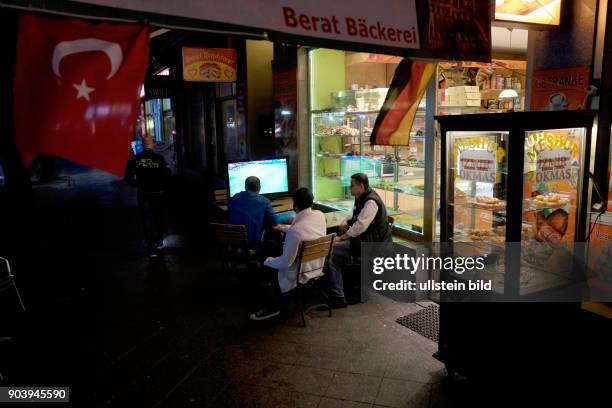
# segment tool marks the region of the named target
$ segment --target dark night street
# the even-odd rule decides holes
[[[225,276],[205,224],[210,214],[204,203],[205,192],[175,188],[167,202],[168,235],[163,259],[148,260],[133,190],[121,180],[101,172],[77,168],[52,183],[33,186],[35,207],[29,225],[27,251],[14,257],[13,267],[27,310],[13,326],[14,337],[4,345],[1,371],[7,382],[71,386],[71,406],[250,406],[318,406],[332,406],[353,400],[357,407],[377,403],[389,406],[414,399],[425,405],[439,406],[445,393],[441,384],[446,371],[432,356],[436,344],[394,322],[396,317],[422,307],[415,304],[399,304],[386,300],[364,303],[336,311],[330,320],[324,312],[310,311],[306,328],[299,327],[299,316],[292,313],[280,320],[257,324],[248,320],[253,304],[236,276]],[[296,380],[307,375],[306,385]]]

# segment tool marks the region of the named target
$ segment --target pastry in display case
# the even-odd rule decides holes
[[[577,286],[574,281],[578,278],[572,269],[575,252],[573,243],[586,241],[586,211],[588,171],[587,157],[594,114],[587,111],[575,112],[531,112],[519,113],[442,116],[435,117],[441,125],[443,157],[441,173],[443,188],[441,205],[441,241],[474,245],[475,253],[494,255],[496,259],[494,289],[499,295],[534,296],[548,291]]]
[[[339,210],[352,210],[354,202],[349,190],[351,175],[358,172],[367,174],[372,188],[378,193],[387,207],[389,215],[395,217],[395,225],[422,234],[423,217],[424,175],[424,108],[417,113],[409,146],[370,146],[370,139],[378,111],[366,112],[332,111],[312,112],[312,129],[314,172],[314,187],[315,199],[319,204]]]

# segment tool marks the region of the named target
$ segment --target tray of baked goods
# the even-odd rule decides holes
[[[505,243],[506,226],[502,225],[491,229],[481,228],[475,228],[464,230],[455,230],[453,238],[453,242],[478,243],[501,244]],[[521,241],[528,241],[532,236],[532,227],[528,224],[523,224],[521,227]]]
[[[562,195],[554,193],[546,194],[539,195],[525,200],[525,210],[535,210],[549,208],[553,209],[566,207],[570,202],[569,198],[565,197]]]
[[[467,198],[467,203],[472,206],[479,208],[498,211],[504,211],[506,208],[506,201],[495,197],[483,196],[476,196]]]

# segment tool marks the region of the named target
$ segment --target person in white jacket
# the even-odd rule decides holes
[[[278,300],[279,294],[289,292],[297,286],[298,277],[297,272],[298,266],[296,261],[299,248],[301,242],[313,240],[325,236],[326,232],[326,221],[322,212],[312,209],[314,198],[311,192],[306,188],[299,188],[292,194],[294,210],[296,214],[290,226],[278,227],[284,230],[285,236],[282,255],[278,257],[269,257],[265,260],[263,273],[268,277],[268,281],[272,283],[273,293],[269,293],[266,300],[271,306],[264,307],[249,317],[253,320],[264,320],[276,316],[280,313]],[[300,283],[304,283],[313,278],[323,275],[324,259],[309,261],[303,265],[299,279]]]

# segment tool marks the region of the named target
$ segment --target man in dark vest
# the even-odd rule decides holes
[[[361,242],[391,242],[392,238],[391,229],[389,225],[386,208],[379,195],[369,187],[368,175],[361,173],[351,175],[350,194],[355,197],[354,211],[340,225],[337,239],[334,245],[330,265],[330,278],[332,301],[332,307],[346,307],[347,304],[344,295],[342,275],[342,267],[347,264],[351,257],[358,258],[361,252]]]

